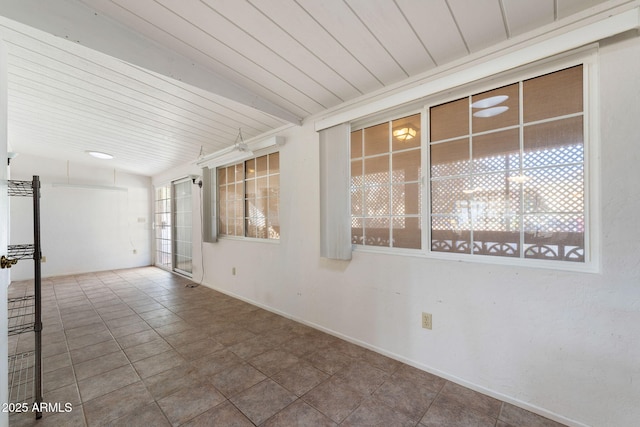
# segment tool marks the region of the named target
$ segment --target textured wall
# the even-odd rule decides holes
[[[640,39],[627,36],[600,48],[601,177],[601,223],[602,270],[597,274],[464,262],[458,262],[355,251],[351,261],[330,261],[319,257],[319,163],[318,138],[311,123],[288,132],[287,141],[281,152],[281,240],[278,244],[224,239],[217,243],[204,245],[205,284],[317,326],[463,384],[574,425],[623,426],[634,425],[640,418],[640,295],[640,227],[638,223],[640,208],[640,143],[640,72]],[[433,331],[421,329],[420,312],[433,312]],[[200,264],[199,243],[195,244],[193,261]]]

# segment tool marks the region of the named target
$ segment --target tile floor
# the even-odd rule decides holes
[[[45,402],[71,404],[71,412],[45,412],[41,420],[36,422],[32,413],[10,415],[10,426],[96,426],[100,425],[156,427],[165,426],[364,426],[560,426],[554,422],[282,317],[202,286],[188,287],[189,281],[160,269],[149,267],[52,278],[43,280],[43,385]],[[10,351],[28,351],[34,344],[30,333],[9,338]],[[30,283],[18,282],[9,286],[10,297],[24,294]]]

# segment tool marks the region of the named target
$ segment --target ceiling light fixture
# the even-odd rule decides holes
[[[412,139],[417,135],[417,131],[413,128],[409,126],[410,127],[405,127],[397,129],[392,132],[393,136],[393,137],[402,142]]]
[[[107,153],[96,151],[86,151],[87,154],[91,156],[96,158],[105,160],[109,160],[114,158],[114,156]]]
[[[497,95],[477,101],[471,104],[471,108],[490,108],[502,103],[510,97],[506,95]]]
[[[496,116],[505,112],[509,110],[509,107],[505,106],[496,106],[498,107],[494,107],[481,110],[473,113],[474,118],[475,117],[482,118],[486,118]]]

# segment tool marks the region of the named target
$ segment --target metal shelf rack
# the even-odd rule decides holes
[[[27,259],[34,259],[34,285],[33,294],[8,299],[8,336],[34,332],[34,349],[23,353],[14,354],[9,356],[9,375],[8,379],[10,403],[37,403],[39,408],[43,400],[42,393],[42,343],[41,338],[42,324],[41,295],[41,259],[40,232],[40,182],[38,176],[33,176],[33,181],[24,181],[8,180],[8,196],[33,197],[33,220],[34,242],[30,244],[9,245],[7,249],[7,256],[2,256],[2,268],[9,268],[20,260]],[[36,420],[42,418],[42,412],[38,411],[36,415]]]

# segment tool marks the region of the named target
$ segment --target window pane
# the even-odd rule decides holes
[[[512,130],[501,131],[473,137],[473,173],[480,173],[509,170],[510,169],[519,169],[520,165],[520,156],[519,129],[510,129]]]
[[[432,181],[431,186],[431,212],[435,214],[451,214],[460,219],[457,226],[462,223],[468,223],[468,211],[466,207],[463,207],[469,197],[464,193],[472,188],[470,178],[452,178]],[[470,229],[467,225],[466,230]]]
[[[415,147],[419,147],[421,142],[420,125],[420,114],[415,115],[392,121],[392,151],[402,150]]]
[[[530,167],[547,166],[570,163],[582,163],[584,159],[583,138],[583,117],[580,116],[524,127],[524,167]]]
[[[430,149],[431,163],[431,176],[436,177],[462,175],[469,173],[469,160],[470,156],[469,145],[469,138],[431,145]]]
[[[384,123],[382,124],[364,129],[364,150],[365,156],[369,156],[384,153],[389,151],[389,123]]]
[[[246,171],[246,178],[254,178],[256,175],[256,164],[255,159],[251,159],[251,160],[246,161],[245,165]]]
[[[416,181],[420,179],[421,172],[420,167],[421,160],[420,158],[420,150],[412,150],[392,154],[392,160],[393,164],[392,177],[392,182],[412,181]]]
[[[235,174],[235,182],[242,182],[244,178],[244,163],[241,163],[234,166],[229,167],[235,170],[234,176]]]
[[[524,123],[581,112],[583,111],[583,69],[581,65],[531,79],[523,82],[523,103]]]
[[[351,216],[362,216],[364,212],[363,199],[363,188],[357,188],[351,187]]]
[[[365,218],[365,235],[366,245],[377,246],[390,246],[390,222],[389,218]]]
[[[221,185],[227,184],[226,183],[226,169],[224,168],[218,168],[217,173],[218,171],[218,184]]]
[[[582,165],[572,165],[527,171],[527,179],[525,183],[525,213],[549,213],[553,212],[568,213],[584,213],[584,178]]]
[[[473,133],[477,133],[517,125],[519,124],[519,83],[472,96],[472,127]]]
[[[456,218],[452,216],[433,216],[431,222],[431,250],[437,252],[470,253],[470,232],[467,230],[463,230],[455,228]]]
[[[359,130],[351,133],[350,142],[350,158],[358,158],[363,156],[363,151],[362,147],[363,143],[362,139],[363,135],[363,130]]]
[[[390,182],[389,181],[389,156],[387,155],[364,159],[365,167],[365,176],[364,174],[365,185],[378,185]]]
[[[275,174],[279,173],[279,152],[276,152],[268,155],[269,159],[268,158],[269,164],[269,173],[271,174]]]
[[[571,215],[551,214],[549,215],[527,215],[524,222],[525,230],[525,258],[547,259],[580,262],[584,262],[584,215]]]
[[[267,155],[256,158],[256,172],[257,176],[263,176],[267,174],[268,168],[268,160]]]
[[[365,216],[388,216],[390,213],[389,209],[390,201],[390,186],[375,186],[373,187],[369,187],[365,189]]]
[[[430,140],[431,142],[463,136],[469,134],[469,102],[467,97],[438,106],[430,108]]]
[[[393,218],[393,246],[397,247],[415,249],[421,249],[421,234],[420,219],[418,218],[408,217],[406,218]]]
[[[392,216],[417,215],[420,213],[421,201],[420,187],[419,183],[409,183],[405,184],[397,184],[392,186]]]

